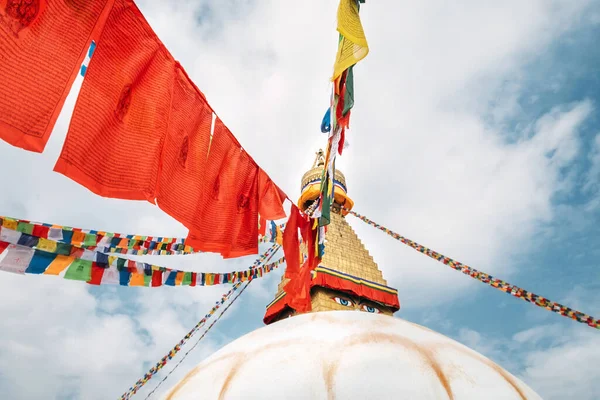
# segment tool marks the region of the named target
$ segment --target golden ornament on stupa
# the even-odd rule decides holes
[[[387,286],[387,282],[370,254],[346,220],[343,208],[350,210],[355,205],[347,193],[346,179],[342,172],[335,169],[334,191],[331,220],[327,230],[324,256],[313,274],[311,285],[311,294],[312,312],[340,310],[354,310],[391,315],[400,308],[397,290]],[[304,211],[319,197],[323,170],[325,162],[322,149],[317,154],[312,168],[303,175],[301,183],[301,193],[297,206]],[[274,300],[268,305],[264,321],[268,324],[295,315],[295,311],[285,305],[284,299],[286,295],[284,288],[289,280],[283,277]]]

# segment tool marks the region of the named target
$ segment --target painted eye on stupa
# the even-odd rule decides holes
[[[363,305],[363,310],[370,313],[381,313],[381,312],[378,308],[366,305]]]
[[[347,299],[339,297],[334,297],[333,300],[337,302],[339,304],[346,307],[350,307],[354,306],[354,303],[351,301]]]

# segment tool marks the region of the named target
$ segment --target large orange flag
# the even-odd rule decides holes
[[[83,185],[98,195],[131,200],[147,200],[154,203],[162,149],[167,131],[171,101],[171,94],[175,72],[175,61],[150,27],[132,0],[116,0],[86,73],[63,149],[55,170]]]
[[[114,0],[80,1],[22,0],[0,0],[0,138],[15,146],[38,153],[43,151],[91,41],[103,27]]]

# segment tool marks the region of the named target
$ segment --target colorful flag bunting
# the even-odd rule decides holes
[[[69,255],[68,251],[64,252],[65,245],[69,249],[71,244],[84,247],[89,244],[89,249],[105,253],[117,253],[133,255],[157,255],[188,254],[197,253],[194,249],[184,244],[185,238],[154,237],[150,236],[131,235],[74,228],[15,219],[6,217],[0,217],[0,226],[9,229],[4,233],[17,238],[10,239],[0,236],[0,240],[16,243],[19,237],[25,232],[32,232],[32,236],[37,236],[42,244],[38,244],[38,249],[43,250],[40,246],[55,246],[43,241],[47,239],[56,243],[58,253]],[[22,232],[16,231],[19,227]]]
[[[600,320],[588,315],[547,299],[521,288],[470,267],[434,251],[394,232],[355,212],[347,209],[343,209],[348,213],[355,216],[364,222],[384,232],[393,238],[434,259],[446,265],[471,277],[516,297],[551,311],[585,324],[596,329],[600,329]]]
[[[187,342],[205,323],[208,319],[212,317],[215,313],[230,297],[240,286],[242,282],[238,282],[233,286],[229,292],[225,293],[210,311],[196,324],[192,330],[185,335],[174,348],[157,363],[140,379],[126,392],[119,398],[123,400],[129,399],[155,375],[166,365],[169,360],[173,359],[176,355]],[[270,260],[280,247],[279,245],[274,245],[255,261],[254,265],[251,268],[253,269]],[[228,308],[248,286],[248,283],[233,300],[229,304],[223,311],[219,317],[209,326],[200,339],[205,335],[224,313]]]
[[[163,285],[176,286],[205,286],[232,283],[230,276],[238,276],[237,281],[245,281],[256,277],[250,270],[221,273],[195,273],[177,270],[125,259],[69,245],[70,251],[65,255],[58,253],[58,246],[48,246],[50,240],[46,239],[43,243],[44,249],[57,248],[54,252],[39,250],[39,242],[31,240],[32,236],[15,231],[19,236],[10,233],[9,229],[0,226],[0,235],[4,238],[14,242],[0,241],[0,271],[26,274],[62,275],[66,279],[84,281],[94,285],[109,284],[119,284],[125,286],[145,286],[158,287]],[[273,270],[284,262],[284,257],[277,262],[259,267],[261,276]],[[273,246],[279,248],[279,244]]]

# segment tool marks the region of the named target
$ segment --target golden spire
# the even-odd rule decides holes
[[[335,310],[356,310],[381,313],[391,315],[399,309],[397,291],[389,287],[377,265],[367,250],[346,220],[341,206],[350,209],[355,205],[347,194],[346,179],[342,172],[336,169],[334,183],[334,196],[330,223],[327,228],[324,256],[312,276],[311,288],[312,312]],[[303,175],[301,186],[301,195],[298,201],[299,208],[304,210],[319,197],[322,173],[325,164],[323,150],[318,150],[312,168]],[[284,276],[278,287],[278,291],[274,301],[266,307],[265,323],[270,323],[294,315],[295,311],[286,305],[284,288],[288,281]]]

